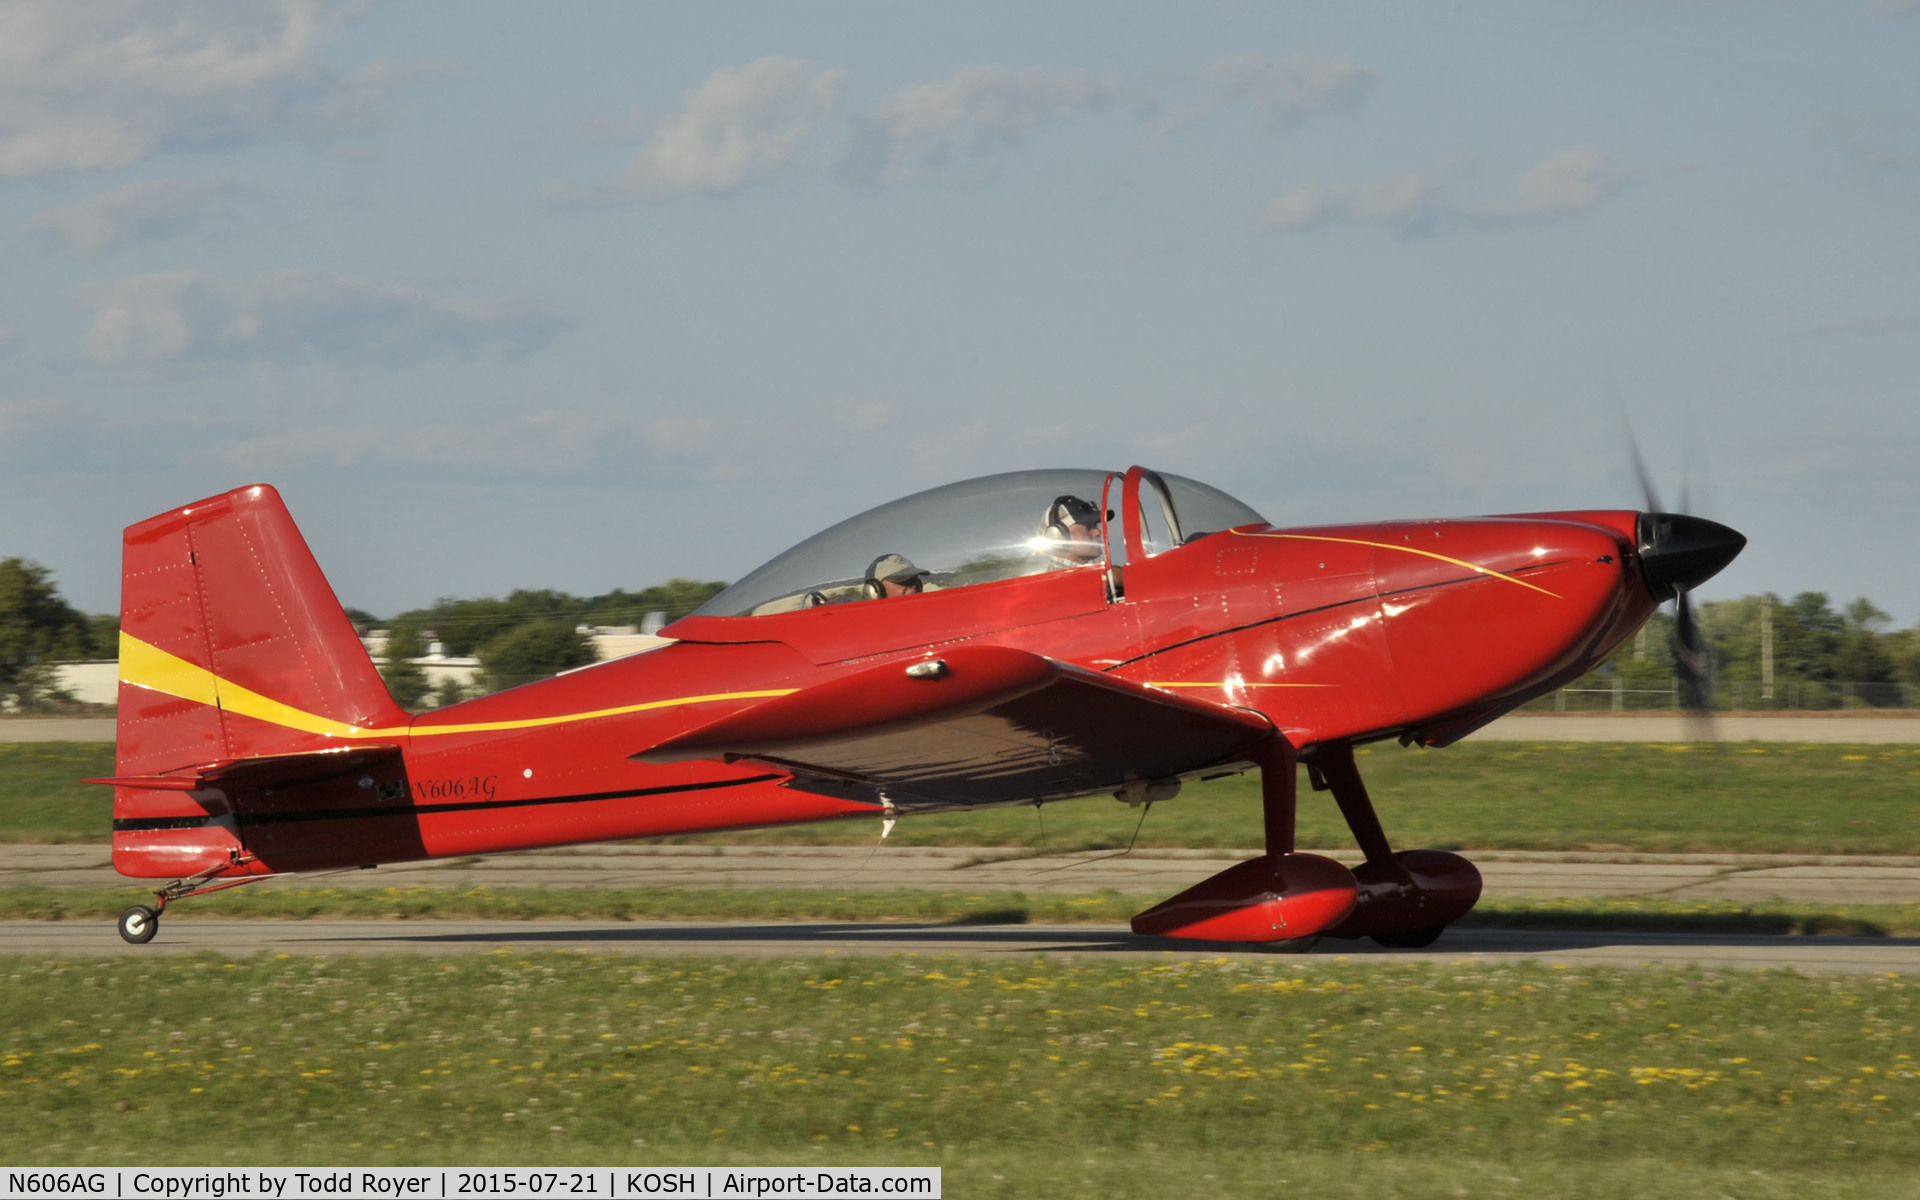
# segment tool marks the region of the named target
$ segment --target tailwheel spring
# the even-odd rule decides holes
[[[121,913],[117,923],[118,933],[130,944],[145,944],[156,936],[160,917],[170,903],[186,898],[230,889],[258,881],[266,876],[254,875],[220,881],[219,877],[229,871],[246,866],[254,861],[252,856],[235,851],[228,862],[194,876],[176,880],[156,890],[154,906],[136,905],[128,908]]]

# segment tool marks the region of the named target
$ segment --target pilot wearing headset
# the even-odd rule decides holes
[[[1048,553],[1056,567],[1080,566],[1099,560],[1104,554],[1101,514],[1097,506],[1076,496],[1067,495],[1056,498],[1049,506],[1042,535],[1049,542]]]
[[[923,592],[929,573],[921,570],[909,559],[897,553],[888,553],[875,558],[865,572],[863,595],[868,599],[888,598]]]

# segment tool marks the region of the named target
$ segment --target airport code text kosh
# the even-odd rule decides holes
[[[533,1197],[566,1197],[575,1200],[650,1200],[655,1197],[700,1200],[767,1200],[771,1198],[865,1196],[939,1200],[942,1176],[939,1168],[605,1168],[554,1170],[471,1170],[455,1168],[334,1169],[44,1168],[8,1171],[0,1200],[39,1200],[46,1197],[98,1197],[107,1200],[522,1200]]]

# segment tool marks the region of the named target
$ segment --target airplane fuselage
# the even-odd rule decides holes
[[[305,871],[560,844],[876,815],[873,796],[813,787],[759,761],[640,762],[629,757],[732,712],[892,660],[913,661],[959,645],[1009,646],[1156,688],[1264,714],[1297,750],[1395,736],[1441,745],[1589,670],[1642,623],[1656,604],[1632,568],[1634,512],[1602,512],[1285,529],[1256,525],[1223,530],[1113,570],[1100,563],[948,590],[756,616],[692,616],[668,628],[671,645],[420,715],[351,725],[231,697],[221,704],[224,758],[391,745],[402,752],[389,763],[344,762],[337,778],[199,792],[150,792],[116,824],[115,863],[126,875],[188,876],[244,852],[243,874]],[[134,676],[123,691],[123,712],[167,703],[175,697]],[[905,800],[901,811],[951,807]],[[247,694],[271,694],[271,681],[256,681]]]

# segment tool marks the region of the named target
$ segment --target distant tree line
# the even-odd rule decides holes
[[[1709,648],[1708,661],[1715,706],[1748,709],[1788,708],[1895,707],[1905,704],[1910,688],[1920,687],[1920,626],[1894,630],[1892,616],[1863,597],[1837,609],[1827,593],[1803,592],[1788,599],[1769,593],[1697,604],[1696,618]],[[1664,607],[1596,672],[1568,687],[1601,696],[1615,686],[1641,700],[1625,707],[1658,706],[1661,691],[1672,688],[1675,673],[1671,616]]]
[[[51,664],[62,661],[114,659],[118,655],[118,621],[115,617],[87,615],[71,607],[58,593],[49,570],[22,558],[0,559],[0,700],[9,708],[36,711],[59,699]]]
[[[406,611],[383,623],[363,611],[349,609],[349,615],[363,633],[375,628],[387,629],[389,650],[381,674],[402,707],[442,706],[468,697],[465,689],[451,678],[432,690],[420,665],[406,661],[425,652],[429,633],[450,657],[475,657],[480,661],[475,683],[485,693],[593,663],[596,654],[587,628],[640,626],[648,613],[663,612],[671,620],[690,612],[725,587],[724,583],[675,579],[633,592],[622,589],[586,598],[547,589],[514,591],[504,599],[441,599],[428,607]]]

